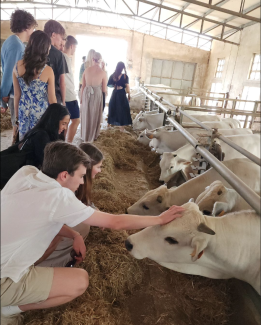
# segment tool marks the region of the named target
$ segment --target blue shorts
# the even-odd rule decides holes
[[[74,101],[66,102],[66,106],[69,111],[71,116],[69,117],[72,119],[76,119],[80,117],[80,112],[78,104],[78,101],[76,100]]]

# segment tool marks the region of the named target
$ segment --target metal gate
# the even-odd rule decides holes
[[[151,76],[151,84],[162,84],[176,89],[182,91],[187,91],[187,89],[193,87],[194,77],[195,73],[196,63],[191,63],[179,61],[161,60],[157,59],[153,59],[152,69]]]

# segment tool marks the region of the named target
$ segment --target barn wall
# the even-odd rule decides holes
[[[218,41],[213,41],[210,56],[209,65],[204,86],[205,89],[210,90],[212,82],[222,82],[223,92],[230,92],[230,97],[233,98],[240,97],[244,86],[259,86],[260,82],[258,81],[253,82],[248,80],[248,75],[252,58],[254,53],[260,53],[260,24],[255,24],[244,29],[241,33],[237,33],[228,39],[235,42],[240,42],[239,46],[229,44]],[[225,63],[223,73],[221,79],[215,79],[214,76],[216,69],[218,59],[221,59],[225,57]]]
[[[79,23],[73,23],[61,22],[66,29],[66,33],[74,36],[81,35],[109,37],[123,39],[128,42],[128,51],[127,58],[122,60],[127,63],[132,60],[132,68],[129,68],[128,71],[132,85],[134,85],[134,81],[136,77],[141,77],[141,80],[149,84],[151,73],[153,58],[169,60],[179,60],[181,61],[197,63],[194,82],[194,87],[202,88],[204,83],[210,52],[187,46],[182,44],[176,43],[140,33],[127,30],[103,27]],[[11,35],[8,21],[1,21],[1,39],[5,39]],[[45,23],[45,21],[38,21],[38,29],[42,30]]]

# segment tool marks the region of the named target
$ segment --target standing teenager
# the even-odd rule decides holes
[[[41,171],[32,166],[26,166],[20,169],[10,180],[1,192],[1,307],[1,319],[2,325],[11,324],[20,320],[22,312],[30,310],[43,309],[67,303],[84,292],[89,284],[88,273],[84,270],[75,268],[38,267],[33,265],[48,251],[49,256],[57,245],[61,237],[67,237],[73,239],[73,247],[80,261],[84,259],[86,254],[86,249],[84,241],[81,235],[70,228],[82,223],[93,226],[117,229],[139,229],[155,225],[163,225],[180,216],[184,208],[173,206],[159,216],[114,215],[98,211],[84,204],[77,199],[74,193],[84,181],[84,177],[87,168],[90,168],[90,159],[82,150],[71,144],[60,142],[52,142],[45,147],[43,166]]]
[[[28,42],[30,36],[33,32],[37,24],[32,14],[26,11],[22,10],[16,10],[11,14],[10,24],[10,28],[13,34],[7,38],[4,42],[1,49],[1,62],[2,70],[1,93],[0,100],[1,102],[2,112],[6,112],[9,107],[11,115],[11,121],[13,128],[13,135],[14,137],[17,129],[15,113],[14,108],[14,97],[13,80],[12,75],[13,69],[17,61],[21,60],[23,56],[25,48],[25,42]]]
[[[118,62],[114,73],[110,77],[108,83],[108,87],[114,88],[109,104],[108,123],[109,124],[117,126],[120,126],[120,131],[125,132],[124,126],[132,124],[132,119],[131,119],[129,103],[130,99],[130,94],[129,79],[126,72],[125,64],[122,62]],[[129,95],[127,100],[126,93]]]
[[[78,42],[73,36],[69,35],[66,41],[64,51],[64,57],[65,57],[69,72],[65,74],[66,92],[66,96],[65,98],[66,102],[66,106],[70,112],[71,118],[71,122],[68,130],[67,137],[67,142],[72,143],[77,130],[77,128],[80,123],[80,112],[78,102],[76,97],[74,81],[74,76],[72,70],[71,64],[72,56],[74,55]]]
[[[57,101],[57,103],[65,105],[65,96],[66,92],[65,77],[65,73],[68,73],[68,68],[63,54],[60,50],[62,47],[63,40],[65,39],[65,30],[62,25],[58,22],[54,20],[50,20],[45,23],[44,27],[44,31],[49,37],[51,41],[51,48],[48,57],[48,64],[53,70],[55,78],[55,90]]]
[[[42,31],[39,30],[32,33],[27,46],[22,60],[18,61],[15,66],[13,72],[14,98],[15,116],[19,123],[19,137],[21,141],[25,134],[35,126],[49,105],[57,102],[55,94],[54,77],[53,69],[46,65],[51,43],[49,37]]]

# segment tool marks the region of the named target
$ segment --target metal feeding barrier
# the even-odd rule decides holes
[[[182,125],[175,120],[175,116],[177,113],[177,107],[165,100],[161,97],[140,84],[140,89],[150,101],[150,107],[155,106],[165,113],[165,121],[169,121],[186,139],[203,158],[226,180],[242,197],[258,214],[261,214],[260,203],[260,197],[239,178],[232,172],[213,155],[209,151],[207,148],[190,134]],[[201,122],[187,113],[183,110],[179,110],[180,116],[185,116],[209,132],[209,136],[213,139],[214,135],[242,154],[260,166],[261,164],[260,159],[248,151],[237,145],[220,134],[213,134],[214,130],[209,128]],[[242,111],[241,111],[240,115],[247,113]],[[210,144],[209,143],[205,146],[209,148]],[[232,114],[236,115],[235,110]],[[189,110],[193,110],[192,106]],[[202,109],[206,112],[208,110]],[[222,109],[222,114],[224,110]]]

